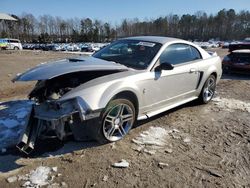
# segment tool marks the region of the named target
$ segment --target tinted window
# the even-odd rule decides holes
[[[233,63],[245,63],[249,64],[250,62],[250,53],[242,53],[238,52],[234,52],[228,55],[228,56]]]
[[[19,43],[19,41],[17,40],[9,40],[9,43]]]
[[[169,46],[163,51],[163,52],[160,57],[160,63],[169,63],[175,65],[175,64],[179,64],[195,60],[201,58],[200,54],[197,50],[197,49],[189,45],[185,44],[173,44]]]
[[[142,41],[136,40],[119,40],[115,42],[102,49],[93,55],[94,57],[102,59],[109,61],[113,61],[124,65],[130,67],[137,69],[146,69],[161,47],[161,44],[153,42]]]
[[[195,48],[196,47],[191,46],[190,47],[192,51],[193,60],[202,59],[200,52]]]

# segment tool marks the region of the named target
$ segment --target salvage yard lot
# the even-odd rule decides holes
[[[57,167],[57,171],[46,168],[49,178],[44,182],[54,187],[156,187],[239,187],[244,186],[250,188],[250,76],[231,75],[223,78],[217,87],[216,98],[207,105],[198,105],[194,102],[185,105],[159,115],[146,121],[138,122],[136,126],[125,139],[113,144],[99,145],[94,142],[77,142],[67,141],[63,143],[53,140],[47,141],[40,144],[36,154],[29,159],[14,150],[7,151],[0,156],[0,187],[18,187],[28,182],[34,185],[34,175],[28,175],[39,166]],[[5,51],[0,53],[0,102],[22,99],[27,95],[32,88],[34,83],[12,83],[11,79],[17,74],[42,62],[69,57],[73,54],[51,52],[31,51]],[[116,168],[111,165],[125,159],[129,164],[128,168]],[[228,53],[226,49],[216,49],[217,53],[222,57]],[[6,115],[0,105],[0,118],[4,119]],[[5,180],[9,177],[14,177],[14,182],[9,183]],[[26,178],[22,178],[26,174],[28,174]]]

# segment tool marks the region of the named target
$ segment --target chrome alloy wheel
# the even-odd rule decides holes
[[[212,77],[209,77],[204,88],[203,93],[203,98],[205,102],[206,102],[210,101],[213,97],[215,92],[216,83],[215,82],[215,78],[211,76]]]
[[[129,105],[125,104],[122,103],[114,106],[109,110],[103,122],[103,133],[106,139],[112,142],[116,141],[121,139],[128,133],[132,126],[134,121],[134,114],[132,109]]]

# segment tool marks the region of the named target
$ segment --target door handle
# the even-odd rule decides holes
[[[198,71],[194,68],[191,68],[190,71],[190,73],[193,73]]]

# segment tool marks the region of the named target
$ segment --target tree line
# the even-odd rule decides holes
[[[144,35],[154,35],[176,37],[188,40],[193,40],[206,41],[212,38],[220,40],[240,40],[250,36],[250,12],[243,10],[237,13],[234,9],[222,9],[218,13],[209,15],[205,12],[199,11],[194,14],[185,14],[181,15],[173,14],[169,14],[164,17],[159,17],[155,19],[149,19],[139,20],[138,18],[132,19],[123,19],[120,24],[114,26],[110,23],[95,19],[85,18],[82,19],[78,18],[64,19],[58,16],[44,15],[37,17],[31,14],[25,13],[20,16],[11,15],[19,21],[0,21],[0,37],[18,38],[22,41],[27,42],[39,42],[43,43],[56,42],[108,42],[122,37]]]

